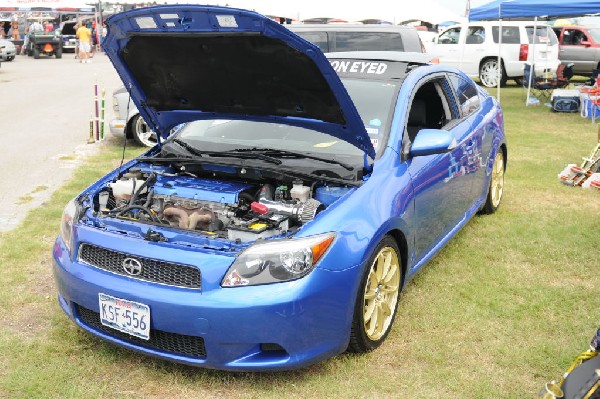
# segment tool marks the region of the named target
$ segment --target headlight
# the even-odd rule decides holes
[[[78,217],[79,207],[77,204],[75,199],[72,199],[65,207],[62,214],[60,230],[60,235],[65,245],[71,253],[72,248],[73,234],[73,224],[77,221]]]
[[[231,266],[222,282],[222,287],[232,287],[264,284],[294,280],[303,277],[312,271],[318,261],[330,246],[336,236],[333,232],[305,238],[257,243],[244,250]]]

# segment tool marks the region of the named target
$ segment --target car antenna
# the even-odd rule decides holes
[[[117,177],[120,179],[122,175],[122,171],[121,168],[122,168],[125,156],[126,145],[127,141],[127,122],[126,122],[124,134],[123,148],[122,155],[121,163],[120,163],[118,175]],[[128,97],[126,113],[126,119],[129,114],[129,109],[131,101],[131,93],[132,85],[133,84],[129,83]]]

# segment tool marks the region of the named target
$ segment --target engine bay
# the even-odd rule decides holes
[[[322,210],[355,188],[290,178],[284,179],[264,178],[256,179],[256,175],[246,179],[219,173],[195,173],[168,165],[155,165],[140,163],[120,174],[94,194],[93,201],[94,215],[101,220],[117,219],[182,230],[197,233],[238,243],[252,242],[258,239],[291,234],[305,224],[313,220]]]

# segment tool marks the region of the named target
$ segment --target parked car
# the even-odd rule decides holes
[[[369,51],[392,51],[425,52],[416,28],[409,26],[400,26],[376,24],[292,24],[285,26],[293,32],[318,46],[324,52]]]
[[[14,44],[11,40],[1,39],[0,40],[0,62],[3,61],[13,61],[16,56],[17,52],[16,48]]]
[[[586,76],[591,75],[594,70],[600,69],[600,26],[591,26],[587,27],[581,26],[564,26],[553,28],[558,38],[560,47],[559,52],[560,61],[565,64],[574,63],[573,70],[574,74]]]
[[[66,21],[62,23],[60,31],[62,36],[62,47],[64,52],[75,52],[77,47],[78,42],[77,40],[75,27],[78,21]]]
[[[280,370],[307,366],[345,351],[366,352],[381,346],[393,326],[401,290],[434,255],[478,212],[493,213],[501,204],[507,155],[501,108],[497,101],[456,68],[424,63],[422,54],[391,52],[354,52],[323,54],[319,48],[258,13],[222,7],[189,5],[140,8],[110,17],[105,52],[126,84],[142,115],[166,141],[101,178],[67,204],[53,251],[59,305],[80,328],[109,342],[153,356],[197,366],[231,370]],[[184,122],[184,126],[167,139],[171,129]]]
[[[558,56],[558,41],[554,32],[548,25],[539,22],[536,26],[534,21],[502,21],[502,44],[499,44],[500,21],[480,21],[451,26],[440,33],[435,40],[429,52],[438,57],[441,62],[449,64],[461,69],[469,76],[474,78],[478,77],[482,85],[489,87],[497,86],[498,80],[498,57],[500,53],[501,67],[500,82],[502,86],[509,79],[515,79],[519,84],[524,76],[524,63],[534,63],[536,75],[541,76],[545,74],[555,72],[560,62]],[[534,47],[534,24],[536,38]]]
[[[114,90],[112,100],[115,118],[109,121],[109,127],[112,134],[121,137],[125,136],[128,139],[133,139],[138,145],[143,146],[151,147],[157,144],[157,136],[144,120],[136,106],[124,86]]]

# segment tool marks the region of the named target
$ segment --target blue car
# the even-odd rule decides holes
[[[101,178],[66,205],[53,255],[60,307],[79,327],[108,342],[153,356],[190,365],[227,370],[266,371],[304,367],[346,351],[367,352],[381,346],[392,328],[402,287],[477,213],[494,213],[502,199],[507,153],[501,106],[456,68],[428,64],[423,54],[376,52],[322,54],[319,48],[262,15],[243,10],[208,6],[186,5],[136,9],[110,17],[104,47],[144,119],[163,139],[152,149]]]

